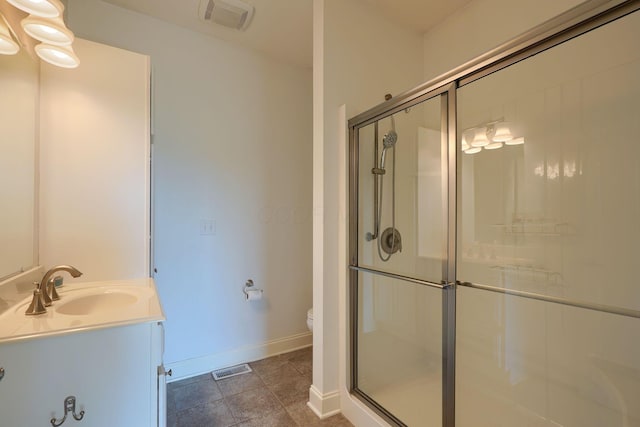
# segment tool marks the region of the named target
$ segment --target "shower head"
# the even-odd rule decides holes
[[[384,149],[393,147],[396,144],[398,137],[397,133],[393,129],[388,132],[388,133],[384,135],[383,140]]]
[[[383,138],[383,148],[381,156],[380,169],[384,170],[386,155],[388,149],[394,148],[398,138],[397,134],[394,130],[390,130]]]

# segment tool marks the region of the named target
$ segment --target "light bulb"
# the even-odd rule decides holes
[[[20,48],[16,41],[13,38],[9,31],[8,27],[5,23],[4,18],[0,14],[0,54],[7,55],[12,55],[17,53]]]
[[[68,29],[66,27],[61,17],[49,19],[30,16],[22,20],[21,24],[24,30],[27,34],[35,39],[47,44],[63,46],[72,44],[74,37],[73,33]]]
[[[60,16],[64,10],[64,6],[60,0],[7,0],[8,3],[21,10],[32,15],[45,18],[54,18]]]
[[[56,46],[42,43],[35,46],[35,50],[38,56],[43,60],[53,65],[65,68],[76,68],[80,62],[70,46]]]
[[[465,154],[475,154],[481,151],[483,149],[480,147],[472,147],[464,151]]]

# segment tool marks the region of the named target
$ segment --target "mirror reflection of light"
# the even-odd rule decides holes
[[[474,136],[473,139],[470,144],[473,147],[483,147],[489,145],[490,141],[488,139],[486,134],[487,130],[484,126],[475,130]]]
[[[509,141],[513,139],[512,133],[510,129],[512,127],[511,123],[505,122],[500,123],[496,124],[494,129],[494,133],[492,137],[492,141],[497,142],[505,142]]]
[[[579,172],[575,160],[570,161],[562,162],[562,171],[559,163],[551,164],[545,167],[544,163],[540,163],[534,167],[533,172],[535,176],[544,177],[546,176],[549,179],[553,180],[558,178],[562,175],[567,178],[572,178],[578,174],[582,174],[582,171]]]
[[[511,140],[505,142],[506,145],[520,145],[525,143],[524,137],[518,137],[520,138],[515,138]]]
[[[547,168],[547,177],[552,180],[557,179],[560,175],[560,168],[558,163],[553,164],[555,165],[548,165]]]
[[[466,155],[467,154],[475,154],[481,151],[483,149],[480,147],[472,147],[464,151]]]
[[[564,163],[564,169],[563,167],[564,176],[570,178],[574,177],[576,173],[577,170],[575,161],[569,161]]]
[[[462,136],[461,141],[462,150],[465,151],[469,149],[470,147],[468,140],[469,142],[469,137],[468,133],[470,132],[464,132]]]

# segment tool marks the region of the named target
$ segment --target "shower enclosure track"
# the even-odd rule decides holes
[[[585,309],[605,313],[640,319],[640,311],[607,305],[584,302],[561,298],[523,291],[504,288],[467,282],[457,282],[457,285],[465,287],[498,293],[546,302]]]
[[[348,266],[351,270],[360,272],[364,272],[376,275],[383,276],[395,279],[399,279],[407,282],[439,289],[441,290],[450,288],[452,286],[449,284],[439,284],[405,276],[392,273],[388,273],[383,271],[375,270],[363,267],[353,266]]]

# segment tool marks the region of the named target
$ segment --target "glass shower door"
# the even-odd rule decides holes
[[[356,129],[356,137],[352,142],[352,153],[358,165],[351,178],[357,181],[357,200],[351,202],[357,213],[357,229],[352,231],[352,263],[351,287],[353,322],[352,335],[352,387],[354,392],[385,417],[400,425],[442,425],[443,355],[443,290],[446,286],[447,166],[446,97],[444,93]]]
[[[458,90],[459,142],[466,150],[459,162],[460,206],[458,241],[458,290],[456,420],[461,427],[528,426],[600,427],[605,426],[640,426],[640,288],[637,283],[640,201],[640,128],[637,115],[640,111],[640,47],[640,11],[465,85]],[[482,136],[488,137],[492,145],[483,145]],[[502,138],[495,139],[500,128]]]

